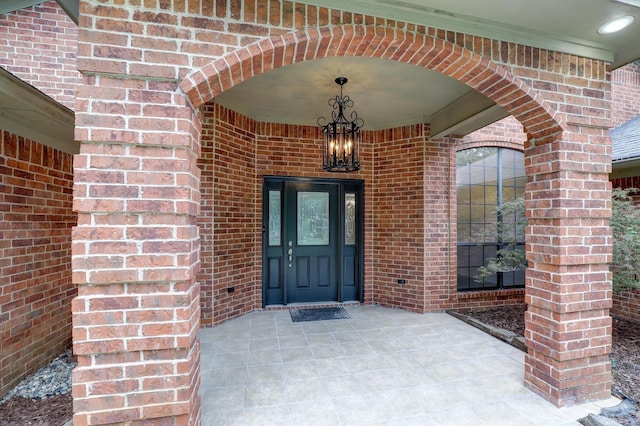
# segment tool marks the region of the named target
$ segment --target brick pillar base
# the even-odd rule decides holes
[[[607,309],[592,309],[561,313],[546,309],[540,305],[540,299],[531,295],[538,292],[539,288],[532,288],[527,291],[526,301],[529,305],[525,317],[528,353],[525,357],[525,385],[540,394],[558,406],[568,406],[590,401],[602,400],[610,397],[611,385],[611,372],[608,354],[611,346],[611,320]],[[562,284],[555,291],[561,291]]]
[[[78,365],[73,374],[74,425],[97,425],[151,419],[154,425],[194,425],[199,414],[200,402],[197,392],[200,380],[199,359],[199,342],[196,337],[199,321],[199,286],[194,282],[175,285],[173,291],[166,285],[119,285],[79,286],[79,295],[73,302],[74,332],[74,351],[78,359]],[[174,303],[181,308],[176,309]]]

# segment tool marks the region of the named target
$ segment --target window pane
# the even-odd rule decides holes
[[[457,203],[460,204],[466,204],[470,203],[471,199],[471,191],[469,186],[459,186],[457,189]]]
[[[473,282],[473,278],[471,277],[469,268],[457,268],[457,286],[458,290],[469,290],[471,282]]]
[[[297,197],[297,239],[298,245],[329,245],[329,193],[325,192],[298,192]]]
[[[497,194],[498,190],[497,186],[485,186],[485,195],[484,204],[488,204],[492,206],[494,211],[495,211],[495,206],[497,206],[498,200]]]
[[[458,224],[458,234],[457,238],[459,243],[465,242],[466,243],[472,242],[471,237],[471,229],[469,224],[465,223],[462,223]]]
[[[513,201],[523,194],[527,179],[524,166],[524,154],[519,151],[501,148],[484,148],[480,147],[457,152],[457,214],[458,236],[458,290],[471,290],[494,289],[500,287],[523,286],[524,271],[505,274],[499,273],[486,278],[482,283],[475,282],[472,277],[477,274],[477,268],[487,263],[487,259],[497,255],[498,241],[517,241],[519,246],[523,244],[524,237],[521,227],[517,225],[518,216],[514,213],[499,218],[498,211],[501,203]]]
[[[516,188],[508,186],[503,186],[502,194],[503,200],[503,202],[509,202],[515,200],[516,196]]]
[[[482,185],[474,185],[470,187],[471,195],[471,204],[478,204],[483,205],[484,203],[484,196],[485,192],[484,191],[485,187]]]
[[[470,241],[473,242],[482,242],[486,239],[485,234],[485,224],[483,223],[472,223],[470,233],[471,233],[470,237]]]
[[[458,266],[460,268],[465,268],[469,266],[469,246],[458,246],[457,250]]]
[[[345,245],[356,245],[356,193],[345,193]]]
[[[482,246],[478,245],[476,246],[470,246],[469,249],[469,266],[482,266],[484,263],[483,251],[484,251]]]
[[[458,224],[462,224],[470,222],[470,210],[468,205],[458,205],[457,208],[457,220]]]
[[[477,204],[471,206],[471,222],[474,223],[481,223],[485,222],[485,209],[483,204]]]
[[[478,241],[489,243],[496,243],[499,237],[498,226],[497,222],[493,222],[491,223],[486,223],[484,229],[484,239],[478,239]]]
[[[277,190],[270,190],[268,195],[269,195],[268,239],[268,244],[271,246],[277,246],[281,245],[281,193]]]

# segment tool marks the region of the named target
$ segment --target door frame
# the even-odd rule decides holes
[[[326,184],[338,186],[338,234],[340,239],[338,246],[338,297],[337,303],[343,303],[343,282],[344,276],[343,272],[344,246],[344,198],[345,192],[356,192],[356,221],[357,231],[356,246],[357,254],[356,271],[357,301],[363,303],[364,297],[364,179],[340,179],[285,176],[263,176],[262,189],[262,237],[261,254],[262,264],[261,273],[262,307],[267,306],[267,282],[268,266],[267,262],[268,234],[268,208],[269,190],[280,188],[281,194],[281,210],[280,215],[283,221],[285,220],[284,209],[284,188],[285,182],[292,182],[306,184]],[[286,256],[285,232],[286,226],[281,222],[280,232],[281,252],[283,262]],[[286,288],[284,281],[284,263],[280,263],[280,273],[283,283],[281,290],[283,307],[287,305]]]

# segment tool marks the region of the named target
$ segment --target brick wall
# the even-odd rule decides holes
[[[373,251],[375,260],[373,274],[373,297],[376,302],[384,306],[402,307],[417,312],[424,312],[425,306],[424,255],[424,229],[425,213],[424,209],[425,141],[428,135],[428,129],[421,125],[390,129],[380,132],[378,141],[374,150],[374,206]],[[407,284],[401,285],[397,283],[397,279],[405,279]]]
[[[201,254],[202,267],[199,276],[201,284],[202,326],[211,326],[261,307],[260,275],[261,217],[261,206],[258,201],[261,188],[256,181],[256,143],[255,139],[256,125],[255,121],[216,104],[207,104],[204,114],[202,152],[199,164],[202,170],[201,188],[202,194],[202,206],[200,218]],[[229,287],[234,287],[234,293],[226,292]]]
[[[613,306],[611,310],[611,316],[623,318],[630,320],[635,321],[640,323],[640,290],[632,290],[630,291],[624,291],[613,295]]]
[[[615,127],[623,123],[640,115],[640,65],[635,62],[612,71],[611,76],[612,87],[611,91],[612,121],[612,126]]]
[[[25,376],[34,372],[71,346],[71,301],[77,292],[71,281],[71,227],[76,223],[76,216],[72,211],[72,156],[4,131],[0,130],[0,366],[0,396],[4,395]]]
[[[0,66],[22,80],[30,84],[66,107],[75,110],[75,90],[80,78],[76,64],[78,28],[55,1],[48,1],[41,4],[0,15]]]
[[[501,143],[510,143],[514,148],[522,150],[526,139],[522,124],[512,116],[510,116],[484,127],[461,138],[457,143],[457,149],[460,150],[471,147],[467,145],[479,143],[487,145],[498,142]]]
[[[449,138],[425,142],[425,171],[423,184],[424,190],[424,209],[425,213],[424,222],[425,258],[424,262],[426,297],[425,310],[429,311],[446,309],[451,307],[450,302],[457,294],[456,288],[457,280],[455,273],[457,269],[456,230],[456,190],[455,186],[456,164],[453,141]]]

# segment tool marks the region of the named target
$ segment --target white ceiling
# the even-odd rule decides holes
[[[346,117],[354,110],[365,120],[365,129],[374,130],[430,121],[433,114],[441,107],[471,91],[466,85],[436,72],[414,66],[387,60],[356,57],[330,57],[322,59],[300,63],[254,77],[222,94],[215,101],[257,120],[282,123],[316,125],[317,117],[324,116],[331,121],[331,109],[328,104],[329,99],[339,94],[340,86],[334,82],[336,77],[345,76],[349,81],[343,86],[343,93],[354,101],[354,107],[345,111]]]

